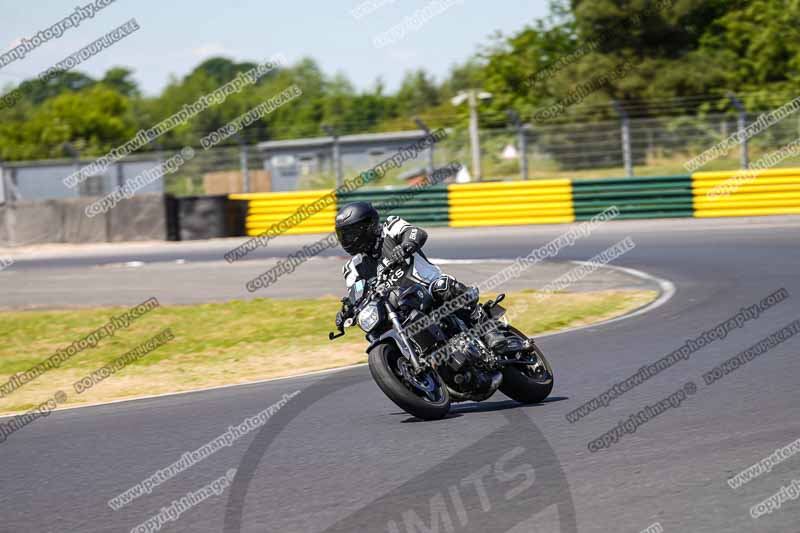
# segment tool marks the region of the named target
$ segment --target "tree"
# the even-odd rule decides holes
[[[541,108],[559,101],[626,62],[634,67],[621,76],[609,77],[564,111],[568,121],[587,122],[614,117],[611,100],[619,100],[643,116],[725,110],[729,104],[724,93],[734,91],[744,96],[749,109],[775,108],[775,99],[796,96],[800,78],[800,0],[551,0],[549,17],[534,21],[513,35],[495,34],[470,59],[455,65],[439,84],[423,68],[406,73],[397,92],[387,94],[380,79],[370,90],[357,91],[343,73],[328,77],[313,59],[304,58],[293,65],[278,68],[156,140],[164,150],[198,144],[201,138],[296,83],[303,95],[263,117],[242,134],[246,142],[322,135],[321,124],[335,125],[342,134],[416,128],[413,118],[417,115],[432,127],[463,127],[467,124],[468,107],[453,108],[449,99],[464,89],[479,88],[492,93],[494,98],[481,104],[481,127],[498,128],[507,125],[506,109],[516,109],[529,122]],[[77,71],[61,72],[46,82],[31,78],[18,86],[23,98],[13,106],[0,107],[0,154],[7,160],[61,156],[61,145],[67,141],[92,154],[125,141],[124,135],[152,126],[253,67],[257,64],[216,57],[201,62],[186,77],[172,77],[160,96],[143,97],[130,70],[122,66],[110,69],[99,81]],[[714,100],[695,95],[716,95]]]
[[[25,99],[33,104],[38,105],[49,99],[67,92],[78,92],[93,85],[97,82],[92,78],[82,73],[73,71],[62,71],[57,73],[45,82],[38,79],[34,79],[23,81],[17,89],[22,93]]]
[[[128,97],[132,97],[139,96],[140,92],[137,84],[134,80],[130,79],[134,72],[129,69],[122,67],[114,67],[106,72],[101,82]]]
[[[236,63],[229,59],[221,57],[215,57],[206,60],[197,66],[188,76],[190,77],[195,74],[201,72],[218,84],[221,85],[235,78],[238,73],[243,72],[257,65],[254,63]]]
[[[795,97],[800,83],[800,29],[797,23],[800,18],[800,3],[771,0],[753,0],[728,11],[712,22],[700,39],[701,48],[696,56],[705,63],[721,65],[724,75],[723,83],[729,90],[745,92],[757,91],[763,94],[765,88],[770,88],[769,92],[774,97],[776,92]],[[756,105],[762,94],[749,97],[751,105]]]
[[[102,85],[96,85],[79,92],[68,92],[51,99],[33,110],[28,120],[21,122],[0,122],[0,157],[9,160],[57,158],[66,156],[63,145],[69,143],[76,147],[83,155],[101,155],[130,139],[137,131],[127,98],[123,95]]]
[[[486,67],[485,63],[481,58],[476,56],[469,59],[461,64],[456,64],[451,67],[448,78],[443,81],[440,90],[440,101],[448,100],[459,92],[466,89],[483,87],[485,82],[485,71]]]
[[[515,109],[527,116],[540,105],[549,99],[555,99],[558,94],[558,88],[553,88],[548,77],[540,75],[562,58],[574,52],[578,44],[574,31],[574,26],[570,21],[562,22],[547,26],[544,21],[539,21],[533,26],[527,27],[515,35],[506,38],[499,34],[495,35],[491,44],[481,52],[486,62],[484,77],[484,88],[495,96],[489,106],[497,115],[510,108]]]
[[[418,70],[406,73],[396,97],[398,110],[402,115],[411,116],[428,107],[433,107],[439,104],[439,93],[434,82],[422,68]]]

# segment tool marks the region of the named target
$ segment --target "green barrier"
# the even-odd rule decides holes
[[[449,207],[447,187],[443,185],[435,185],[427,187],[414,189],[405,188],[397,189],[362,190],[339,194],[337,198],[337,207],[340,208],[349,202],[364,201],[371,202],[378,210],[383,220],[388,216],[393,215],[399,216],[414,224],[425,226],[446,226],[449,221]]]
[[[689,218],[693,217],[693,210],[686,211],[656,211],[645,213],[627,213],[620,211],[620,215],[615,220],[655,219],[662,218]],[[598,213],[580,215],[576,214],[575,219],[577,221],[585,221],[590,220]]]
[[[628,200],[624,200],[616,202],[619,207],[621,204],[628,205],[653,206],[666,205],[687,205],[691,207],[692,201],[688,200],[684,197],[676,197],[672,198],[666,197],[655,199],[637,199],[634,201]],[[615,204],[606,200],[600,201],[584,200],[574,202],[574,209],[591,208],[605,208]]]
[[[626,186],[614,186],[604,187],[594,185],[590,187],[581,188],[577,187],[573,190],[573,194],[584,195],[599,193],[614,195],[639,194],[650,194],[653,192],[685,192],[691,189],[691,184],[687,181],[685,184],[665,185],[637,185],[625,187]]]
[[[383,220],[394,214],[423,227],[458,227],[543,223],[553,224],[587,220],[611,207],[619,210],[619,219],[679,218],[697,216],[694,198],[701,192],[697,183],[693,194],[692,177],[686,175],[622,178],[535,180],[524,182],[485,182],[461,185],[437,185],[426,187],[357,190],[337,195],[336,204],[286,233],[318,233],[332,230],[335,211],[350,202],[369,201],[377,208]],[[330,191],[296,191],[291,193],[231,195],[230,200],[246,200],[253,202],[246,231],[251,235],[259,234],[272,223],[265,220],[265,213],[275,216],[288,217],[301,207],[309,204]],[[735,208],[739,208],[738,204],[722,212],[716,204],[708,216],[725,216]],[[483,206],[496,205],[499,211],[490,210],[499,216],[487,219]],[[713,175],[700,182],[705,183],[712,178],[720,182],[726,177]],[[498,192],[509,191],[498,203]],[[557,207],[558,213],[551,212]]]
[[[627,191],[621,192],[594,192],[575,194],[573,196],[573,200],[584,200],[603,199],[618,200],[622,201],[628,198],[633,199],[650,199],[654,197],[677,198],[688,199],[688,190],[684,189],[664,189],[653,191],[631,192]]]
[[[584,221],[611,207],[619,209],[619,219],[644,219],[693,217],[694,212],[691,176],[686,175],[671,176],[654,176],[627,178],[571,179],[571,206],[576,221]],[[341,194],[336,198],[338,208],[352,201],[369,201],[378,209],[383,219],[390,215],[396,215],[421,226],[443,226],[452,225],[449,205],[448,188],[444,184],[415,190],[403,189],[360,190]],[[512,195],[509,199],[509,208],[523,200]],[[532,193],[525,197],[527,202],[535,201],[539,195]],[[482,202],[476,198],[477,204]]]
[[[549,224],[585,221],[612,207],[618,208],[620,220],[761,215],[800,213],[800,169],[773,169],[759,172],[758,180],[744,184],[731,193],[713,201],[708,200],[708,192],[738,175],[740,171],[702,172],[689,175],[581,179],[533,180],[526,182],[486,182],[413,188],[358,190],[337,195],[337,208],[354,201],[369,201],[378,209],[383,220],[390,215],[400,216],[412,223],[425,227],[447,226],[454,227],[473,227],[495,225],[545,223]],[[292,193],[231,195],[230,200],[247,200],[254,203],[247,226],[247,234],[254,235],[266,229],[270,222],[264,222],[264,213],[288,217],[298,209],[330,191],[297,191]],[[318,233],[333,226],[334,205],[324,212],[286,233]]]
[[[685,218],[693,216],[693,201],[691,176],[686,175],[660,176],[623,178],[572,180],[573,206],[577,220],[588,220],[593,216],[613,206],[619,210],[620,214],[617,219]]]
[[[572,179],[573,188],[591,185],[626,185],[628,186],[637,184],[658,182],[675,183],[682,181],[687,181],[691,182],[691,175],[670,175],[668,176],[647,176],[624,178],[602,178],[580,179]]]

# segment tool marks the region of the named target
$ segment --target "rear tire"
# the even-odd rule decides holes
[[[499,388],[501,392],[510,398],[521,403],[530,404],[542,402],[551,393],[554,383],[553,373],[548,361],[537,347],[535,352],[547,374],[536,373],[534,365],[509,365],[502,369],[503,381]]]
[[[376,346],[369,353],[368,363],[371,375],[383,393],[399,407],[410,414],[424,420],[435,420],[443,418],[448,414],[450,407],[450,400],[449,393],[438,374],[432,370],[428,371],[435,388],[434,399],[424,397],[423,391],[416,389],[412,390],[413,386],[405,382],[397,364],[406,361],[396,346],[390,343],[384,343]]]

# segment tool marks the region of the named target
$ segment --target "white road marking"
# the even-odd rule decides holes
[[[671,282],[632,268],[607,265],[601,265],[605,268],[621,271],[638,278],[654,282],[660,287],[660,296],[652,302],[627,314],[597,323],[534,336],[535,339],[560,335],[590,328],[601,327],[608,324],[635,317],[651,311],[663,305],[673,297],[676,291],[675,285]],[[366,366],[366,363],[317,371],[297,375],[271,378],[234,384],[216,386],[177,392],[172,392],[127,399],[115,400],[84,405],[70,406],[54,409],[52,412],[78,409],[172,396],[222,389],[296,379],[306,378],[310,376],[325,375]],[[451,261],[488,262],[509,262],[509,260],[496,259],[492,260],[453,260]],[[17,416],[22,413],[0,415],[0,419]],[[570,261],[576,264],[585,264],[588,262],[578,261]]]
[[[676,287],[671,281],[663,279],[657,277],[635,269],[609,265],[603,265],[600,267],[624,272],[636,277],[657,283],[660,290],[659,296],[652,302],[623,315],[603,321],[595,323],[550,333],[535,336],[535,338],[540,338],[550,336],[592,328],[599,327],[638,316],[651,311],[665,304],[673,297],[676,292]],[[584,265],[590,265],[590,262],[580,261],[569,261],[575,264]]]

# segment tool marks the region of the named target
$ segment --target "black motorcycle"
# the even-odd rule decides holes
[[[508,324],[504,316],[506,310],[498,304],[504,299],[504,295],[482,304],[483,310],[492,320],[483,322],[483,328],[489,323],[503,332],[504,340],[491,351],[476,332],[478,326],[458,312],[449,313],[435,320],[430,318],[434,308],[432,297],[426,285],[418,284],[402,287],[398,286],[399,276],[385,271],[365,282],[363,276],[351,286],[347,299],[355,311],[355,319],[348,319],[337,334],[329,333],[330,340],[344,336],[344,328],[357,324],[366,333],[369,370],[380,389],[398,406],[412,415],[425,420],[442,419],[449,411],[451,402],[486,400],[498,390],[514,400],[524,403],[539,403],[549,395],[553,386],[553,373],[548,361],[532,339]]]

